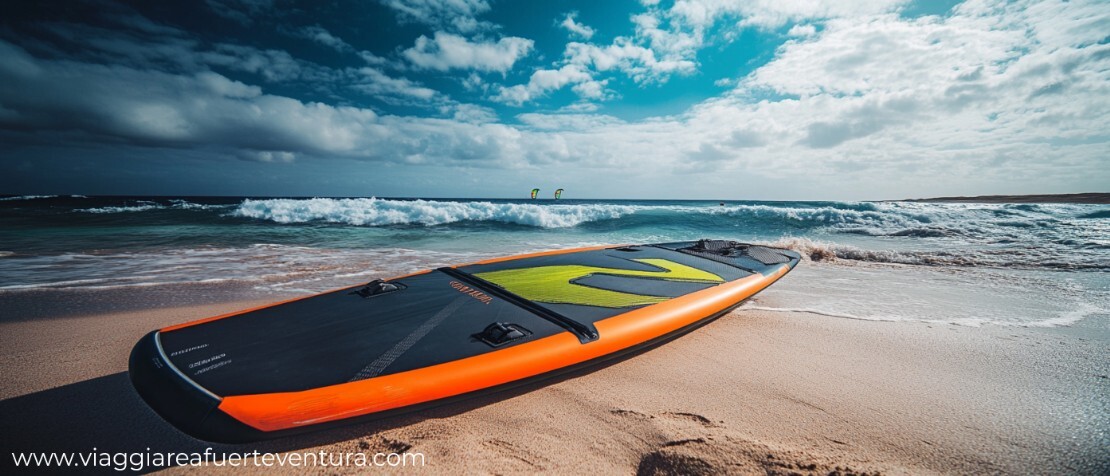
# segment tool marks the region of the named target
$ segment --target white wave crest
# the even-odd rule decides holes
[[[30,200],[41,199],[54,198],[58,195],[24,195],[22,196],[6,197],[0,198],[0,201],[9,201]]]
[[[185,200],[175,199],[170,200],[173,209],[194,210],[207,210],[227,208],[234,206],[229,204],[200,204],[189,202]]]
[[[235,216],[268,220],[280,223],[300,223],[316,221],[364,226],[407,225],[437,225],[460,222],[494,221],[546,228],[567,228],[587,222],[619,218],[636,211],[636,207],[604,204],[574,205],[545,205],[481,202],[460,202],[421,200],[391,200],[371,198],[338,199],[314,198],[310,199],[286,199],[244,200],[231,214]]]
[[[805,261],[820,262],[835,262],[843,264],[854,262],[865,262],[895,265],[965,266],[994,265],[1002,265],[1007,264],[984,254],[943,252],[926,252],[860,249],[854,246],[822,242],[800,237],[787,237],[768,243],[760,243],[768,246],[789,249],[800,253]]]
[[[113,206],[96,208],[82,209],[74,210],[78,212],[99,214],[120,213],[140,212],[145,211],[161,209],[165,208],[164,206],[156,204],[141,204],[143,205],[125,206]]]
[[[169,206],[150,201],[136,201],[134,205],[110,206],[95,208],[77,209],[76,212],[101,214],[122,213],[129,213],[168,209],[169,208],[181,210],[208,210],[229,208],[236,205],[226,204],[219,204],[211,205],[194,203],[179,199],[172,199]]]
[[[911,227],[930,222],[930,218],[923,214],[905,212],[900,210],[884,209],[874,204],[863,203],[859,204],[843,204],[839,206],[790,207],[768,205],[740,205],[715,209],[702,209],[713,213],[751,219],[777,220],[804,226],[826,226],[834,228],[859,227],[867,227],[887,229],[899,227]]]

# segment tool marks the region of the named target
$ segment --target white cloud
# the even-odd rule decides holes
[[[604,83],[594,81],[591,75],[578,65],[568,64],[559,69],[544,69],[535,71],[531,76],[528,83],[509,87],[502,86],[492,100],[503,103],[518,106],[542,96],[548,93],[562,88],[568,85],[575,85],[575,90],[582,98],[599,98],[604,96]]]
[[[402,53],[415,67],[445,71],[452,69],[469,69],[504,73],[511,69],[518,60],[528,55],[533,49],[533,40],[516,37],[504,37],[496,42],[488,41],[478,41],[472,42],[460,36],[440,31],[435,33],[433,38],[420,36],[413,46]]]
[[[690,74],[696,70],[696,62],[672,57],[658,58],[653,50],[636,44],[630,38],[618,37],[610,45],[602,46],[588,43],[570,42],[565,46],[564,54],[557,69],[537,69],[526,84],[499,87],[498,92],[492,99],[499,102],[518,106],[544,96],[553,91],[570,86],[581,99],[602,100],[614,97],[613,93],[605,89],[609,79],[599,78],[605,73],[620,71],[638,83],[663,82],[672,74]]]
[[[238,155],[241,159],[262,162],[273,162],[288,163],[293,162],[296,158],[296,154],[291,152],[281,151],[243,151]]]
[[[576,21],[577,16],[577,12],[567,13],[563,21],[558,24],[572,35],[582,39],[589,40],[595,34],[595,30],[592,28]]]
[[[783,94],[810,95],[825,93],[840,95],[852,95],[877,91],[894,92],[920,89],[933,89],[958,82],[958,78],[978,73],[998,73],[1004,68],[1003,63],[1017,58],[1021,53],[1008,48],[1025,43],[1023,31],[986,29],[976,22],[969,24],[966,18],[943,21],[930,17],[907,21],[892,15],[856,20],[829,20],[819,41],[789,42],[783,47],[774,61],[760,68],[744,82],[750,88],[764,87]]]
[[[812,36],[816,34],[816,27],[811,24],[796,24],[789,29],[787,33],[788,36],[799,37],[807,37]]]
[[[593,167],[638,167],[701,175],[699,185],[722,184],[737,176],[790,177],[797,184],[792,196],[806,196],[804,186],[822,191],[807,195],[814,198],[832,193],[849,198],[896,197],[945,193],[973,193],[988,189],[1013,191],[1070,190],[1081,184],[1110,183],[1108,137],[1103,130],[1110,117],[1110,47],[1101,43],[1109,16],[1096,2],[1027,2],[977,1],[957,7],[951,16],[909,19],[887,14],[825,20],[820,33],[788,41],[770,62],[735,83],[732,93],[706,101],[683,114],[635,123],[606,122],[603,116],[532,114],[517,116],[538,134],[561,139],[562,148],[553,148],[570,159],[588,157]],[[589,73],[619,70],[617,58],[644,53],[632,48],[625,54],[601,54],[602,46],[572,47]],[[868,197],[851,190],[867,190]]]
[[[604,72],[615,69],[622,71],[638,82],[664,79],[672,73],[688,74],[696,71],[696,65],[693,61],[673,58],[657,58],[655,52],[651,49],[636,45],[624,39],[619,39],[612,44],[602,47],[591,44],[571,42],[566,46],[565,55],[566,61],[570,64],[588,67],[600,72]]]
[[[825,2],[809,0],[678,0],[666,11],[661,13],[670,20],[688,28],[699,29],[707,28],[723,17],[736,18],[740,24],[768,28],[780,27],[788,23],[814,19],[849,18],[890,12],[907,3],[909,0],[874,0],[863,2],[851,2],[847,1]]]
[[[467,77],[463,78],[460,82],[464,88],[470,91],[482,91],[487,90],[489,86],[477,72],[471,72]]]
[[[689,125],[717,122],[761,130],[765,154],[735,151],[731,164],[749,163],[740,158],[754,155],[807,157],[807,167],[823,167],[833,173],[850,163],[861,177],[878,177],[885,173],[903,186],[918,187],[912,176],[940,177],[960,184],[973,169],[981,180],[1005,180],[1006,173],[1032,184],[1037,174],[1067,174],[1077,181],[1102,159],[1089,155],[1100,143],[1105,151],[1106,135],[1098,130],[1108,117],[1106,72],[1110,62],[1110,46],[1098,45],[1097,14],[1088,2],[1049,2],[1031,3],[975,2],[959,7],[951,18],[928,17],[909,21],[894,15],[831,20],[816,39],[788,42],[773,60],[742,80],[734,96],[708,101],[690,113]],[[799,99],[751,102],[765,90]],[[729,142],[722,132],[706,142],[720,146]],[[1068,163],[1067,171],[1050,172],[1053,163]],[[1076,156],[1087,156],[1086,166],[1075,163]],[[798,163],[778,160],[778,165],[790,168]],[[1077,144],[1068,152],[1063,152],[1062,143]]]
[[[499,120],[496,112],[489,108],[480,105],[459,103],[443,106],[440,111],[443,115],[450,116],[453,120],[465,123],[482,124],[493,123]]]
[[[632,35],[616,37],[608,46],[585,42],[571,42],[566,45],[563,57],[556,65],[574,65],[582,72],[591,76],[591,83],[585,80],[567,81],[560,86],[573,85],[580,97],[597,99],[612,96],[604,91],[604,74],[619,71],[640,84],[664,83],[673,75],[689,75],[697,72],[697,53],[706,46],[706,32],[716,24],[733,21],[735,28],[725,27],[723,37],[735,36],[735,30],[746,26],[777,27],[791,21],[825,19],[891,11],[906,0],[883,0],[858,4],[839,2],[827,3],[791,0],[678,0],[668,8],[660,8],[657,2],[642,2],[648,11],[630,17],[636,32]],[[531,84],[503,87],[494,100],[519,105],[553,90]],[[560,25],[573,35],[589,40],[595,31],[576,21],[576,13],[566,14]],[[791,36],[809,36],[817,33],[814,25],[797,25],[789,31]],[[541,68],[537,72],[554,70]]]
[[[575,102],[559,109],[558,112],[563,113],[588,113],[597,111],[600,107],[597,103],[585,101]]]
[[[559,114],[525,113],[516,116],[521,122],[536,129],[556,131],[586,131],[607,126],[616,126],[625,123],[616,117],[606,115],[565,113]]]
[[[818,2],[810,0],[678,0],[668,8],[662,8],[655,4],[645,4],[647,11],[631,17],[636,29],[634,37],[628,40],[649,49],[665,64],[684,65],[684,67],[671,70],[648,70],[654,78],[663,78],[672,73],[689,73],[685,65],[696,65],[696,53],[706,46],[708,31],[716,24],[726,25],[720,34],[725,39],[734,38],[737,29],[746,27],[775,28],[794,22],[840,18],[856,18],[895,10],[908,0],[881,0],[866,2]],[[816,29],[811,25],[791,30],[791,35],[800,35]]]
[[[704,31],[708,25],[692,27],[686,27],[676,21],[672,23],[664,11],[653,9],[648,12],[634,15],[631,19],[635,27],[635,37],[622,41],[633,41],[661,54],[676,58],[690,60],[704,44]]]
[[[583,81],[572,86],[572,90],[577,94],[580,99],[585,100],[597,100],[606,99],[609,95],[608,91],[604,88],[609,80],[597,81],[592,80],[588,81]]]
[[[726,87],[735,85],[737,81],[735,78],[721,78],[714,81],[714,85],[720,87]]]
[[[252,98],[260,96],[262,92],[261,88],[245,84],[241,82],[231,80],[221,75],[211,72],[201,72],[196,75],[196,80],[209,91],[219,96],[231,98]]]
[[[341,52],[352,51],[353,47],[343,40],[335,36],[319,25],[302,28],[299,33],[302,36],[318,43],[332,48]]]
[[[201,52],[195,55],[188,56],[202,58],[206,64],[259,75],[267,81],[284,81],[301,78],[307,74],[313,74],[312,67],[303,62],[296,59],[286,52],[281,50],[262,50],[248,46],[229,44],[218,44],[213,51]]]
[[[366,64],[375,65],[384,65],[390,63],[390,61],[375,54],[371,52],[367,51],[360,51],[358,54],[363,60]]]
[[[358,55],[366,64],[374,66],[383,66],[391,63],[391,61],[366,50],[358,50],[341,38],[333,34],[329,31],[318,25],[303,27],[295,33],[296,35],[313,41],[320,44],[331,48],[341,53],[348,53],[352,52]]]
[[[399,97],[427,101],[435,98],[440,95],[437,91],[420,85],[408,79],[390,77],[379,69],[368,67],[358,69],[361,78],[351,87],[367,94],[380,97]]]
[[[445,28],[463,33],[469,33],[493,29],[492,23],[476,20],[477,16],[490,10],[490,4],[485,0],[383,0],[384,4],[398,12],[400,20],[414,21],[439,29]]]

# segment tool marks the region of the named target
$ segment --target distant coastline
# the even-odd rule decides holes
[[[918,199],[907,199],[899,201],[914,202],[930,202],[935,203],[939,202],[974,203],[1065,203],[1088,204],[1110,204],[1110,193],[1078,193],[1074,194],[1051,194],[1029,195],[993,195],[966,197],[962,196],[954,197],[941,197]]]

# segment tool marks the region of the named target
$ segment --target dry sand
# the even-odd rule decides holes
[[[1110,466],[1107,446],[1110,391],[1105,340],[1080,338],[1062,331],[1018,328],[967,328],[944,325],[855,321],[806,314],[740,310],[661,347],[594,369],[417,414],[252,445],[213,445],[179,434],[144,405],[125,376],[130,346],[151,329],[249,306],[255,303],[230,304],[18,322],[0,323],[0,407],[4,473],[11,469],[11,451],[201,451],[210,446],[219,451],[353,451],[406,450],[424,453],[428,465],[412,472],[445,474],[534,472],[646,474],[675,473],[827,474],[831,472],[934,473],[1105,473]],[[354,473],[360,468],[317,468],[316,473]],[[196,469],[184,467],[167,470],[188,473]]]

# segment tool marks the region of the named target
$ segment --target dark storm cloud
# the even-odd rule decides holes
[[[495,160],[503,156],[497,139],[505,130],[504,126],[471,124],[415,118],[383,117],[369,109],[303,102],[287,97],[264,94],[262,89],[210,71],[181,74],[63,60],[39,60],[15,45],[0,40],[0,81],[8,86],[0,91],[0,123],[17,133],[15,139],[30,142],[50,142],[54,137],[45,132],[81,131],[91,136],[140,145],[158,144],[163,147],[241,150],[236,156],[286,160],[301,156],[332,156],[412,162],[466,160]],[[394,88],[418,99],[435,92],[385,77],[379,72],[368,69],[362,73],[368,88]],[[19,130],[36,131],[19,137]],[[468,153],[458,154],[455,148],[465,148]]]
[[[341,88],[393,104],[415,107],[425,106],[448,117],[474,109],[451,100],[435,90],[377,67],[332,68],[296,58],[284,50],[224,42],[202,42],[180,29],[159,25],[123,7],[101,12],[96,25],[69,21],[47,22],[37,26],[44,38],[28,42],[33,50],[0,39],[0,121],[9,143],[56,144],[59,139],[190,149],[227,150],[230,156],[268,161],[289,161],[299,157],[344,157],[415,162],[434,160],[494,160],[502,156],[492,151],[490,133],[472,130],[493,127],[416,118],[385,117],[371,108],[327,104],[267,93],[247,79],[285,85],[296,81],[326,88]],[[305,39],[354,54],[353,47],[321,27],[309,26],[299,31]],[[269,7],[264,1],[219,5],[248,14]],[[455,154],[449,147],[472,145],[469,154]],[[246,74],[243,81],[231,78],[234,73]]]

